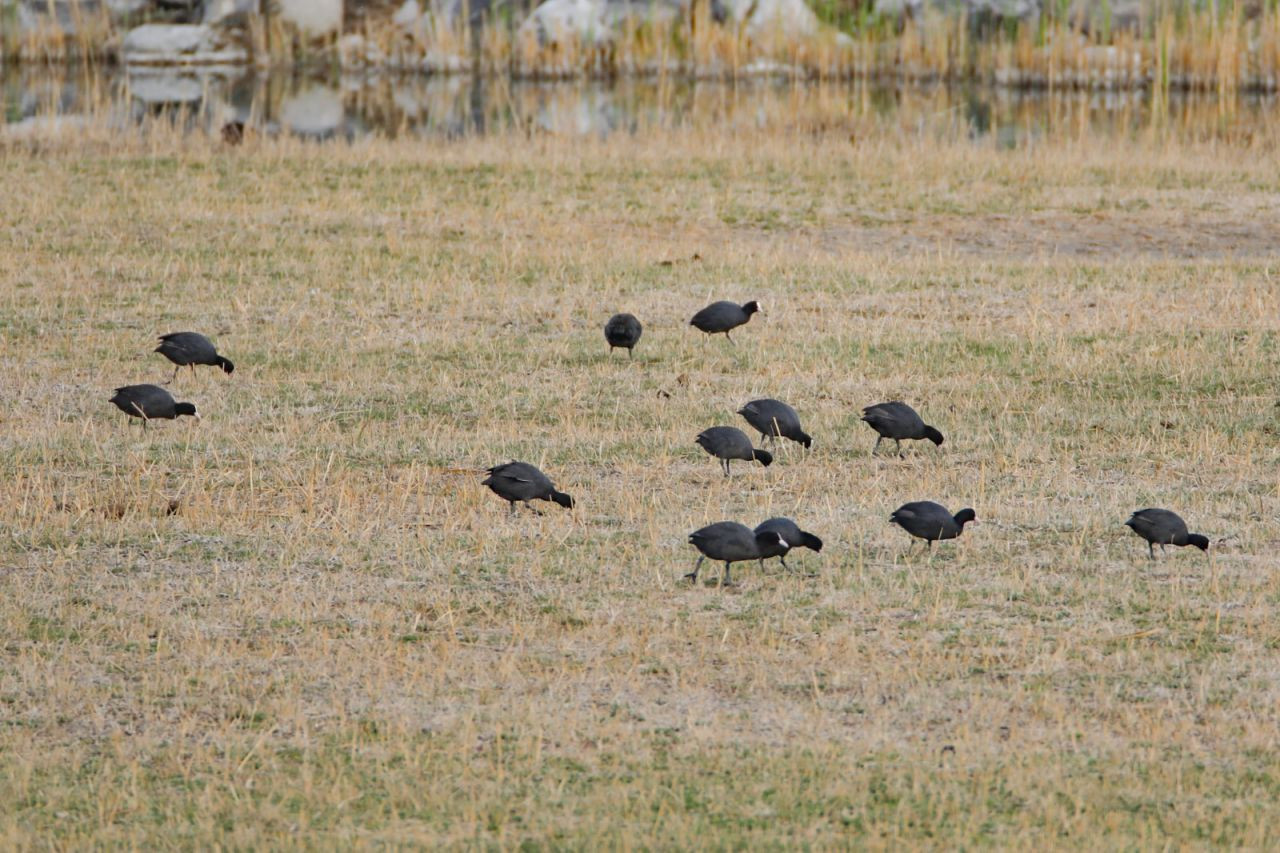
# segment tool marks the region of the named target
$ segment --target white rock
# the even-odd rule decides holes
[[[245,14],[256,14],[259,9],[259,0],[205,0],[203,11],[203,23],[210,24],[219,22],[234,15]]]
[[[166,25],[150,24],[135,28],[127,33],[122,43],[122,53],[126,64],[183,65],[188,64],[234,64],[246,62],[249,56],[243,48],[229,43],[211,27],[203,25]]]
[[[417,25],[423,15],[420,5],[416,0],[408,0],[392,15],[392,23],[403,29],[410,29]]]
[[[585,44],[602,44],[608,42],[614,34],[605,21],[605,3],[601,0],[546,0],[533,11],[520,28],[520,33],[526,37],[531,35],[537,38],[538,44],[559,43],[576,41]]]
[[[274,0],[278,3],[280,19],[292,24],[305,34],[312,36],[324,36],[340,31],[343,19],[343,0]]]

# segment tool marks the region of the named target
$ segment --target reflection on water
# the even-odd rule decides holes
[[[157,115],[194,131],[215,131],[228,122],[239,121],[260,134],[284,133],[312,139],[355,139],[371,134],[454,139],[505,131],[604,136],[662,128],[789,128],[812,132],[856,132],[868,122],[891,123],[925,132],[951,131],[1009,146],[1052,133],[1127,134],[1150,127],[1154,117],[1148,93],[1052,93],[976,87],[900,87],[861,82],[817,84],[767,78],[737,83],[640,79],[581,82],[542,82],[450,76],[263,74],[236,68],[193,73],[29,68],[0,71],[0,135],[17,136],[104,118],[123,131]],[[1278,105],[1275,94],[1222,102],[1206,96],[1172,95],[1161,124],[1201,137],[1244,133],[1273,119]]]

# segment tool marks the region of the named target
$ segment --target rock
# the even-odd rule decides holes
[[[125,35],[121,50],[125,63],[135,65],[185,65],[240,64],[248,61],[248,53],[244,48],[234,44],[217,31],[207,25],[171,25],[149,24],[132,29]]]
[[[392,16],[392,23],[403,30],[409,30],[418,25],[424,16],[420,5],[417,0],[407,0]]]
[[[341,30],[343,18],[343,0],[274,0],[278,5],[280,19],[295,26],[301,32],[312,37],[321,37],[336,33]]]
[[[816,15],[803,0],[722,0],[727,21],[742,26],[751,38],[774,37],[789,41],[812,38],[818,34],[821,27]]]
[[[203,7],[202,22],[206,24],[213,24],[238,22],[258,13],[260,0],[206,0]]]
[[[600,45],[609,42],[616,35],[605,19],[605,0],[546,0],[535,9],[521,26],[518,32],[525,38],[534,37],[539,45],[554,43],[576,42],[588,45]]]
[[[920,19],[926,5],[945,14],[954,16],[965,15],[976,27],[1008,20],[1034,21],[1038,19],[1040,10],[1040,0],[875,0],[874,11],[882,17],[897,20],[908,18]]]

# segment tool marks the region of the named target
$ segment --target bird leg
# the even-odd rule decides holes
[[[903,452],[902,454],[901,444],[899,439],[895,439],[896,448],[899,458],[903,458]]]
[[[514,515],[517,511],[516,501],[512,500],[513,501],[509,501],[509,514]]]
[[[724,474],[726,477],[730,477],[730,464],[728,459],[722,459],[724,470]]]
[[[175,381],[179,371],[180,371],[181,365],[176,365],[174,371],[174,372],[169,382],[163,384],[167,385],[166,386],[171,384]]]
[[[785,555],[780,555],[779,559],[782,567],[788,571],[792,571],[791,567],[788,566],[785,561]]]
[[[1154,543],[1149,542],[1149,557],[1151,560],[1155,560],[1154,549]]]
[[[684,575],[684,578],[689,580],[696,584],[699,570],[701,565],[705,558],[705,556],[700,556],[696,563],[693,571]]]
[[[873,456],[876,454],[880,445],[883,440],[883,434],[877,437],[877,441],[873,449]]]
[[[731,346],[732,345],[736,346],[732,340],[728,331],[725,332],[727,340],[730,342]]]
[[[720,588],[731,585],[732,583],[730,576],[731,562],[726,561],[725,566],[725,570],[720,579]]]

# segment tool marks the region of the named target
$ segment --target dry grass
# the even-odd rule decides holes
[[[815,845],[1273,846],[1277,840],[1277,462],[1277,157],[1259,147],[1064,136],[1013,152],[885,128],[850,145],[846,133],[658,132],[608,142],[501,136],[457,146],[416,141],[321,146],[255,138],[230,151],[205,138],[96,139],[0,150],[6,228],[0,270],[4,409],[0,462],[0,701],[0,844],[254,847],[391,843],[701,847]],[[717,518],[754,522],[780,512],[827,539],[823,554],[795,557],[815,578],[741,566],[731,590],[680,584],[694,557],[686,532]],[[175,385],[206,417],[139,431],[104,402],[114,385],[164,376],[153,336],[185,327],[209,331],[239,366],[232,378],[208,369]],[[758,395],[779,395],[797,406],[818,444],[724,479],[691,440]],[[541,464],[580,506],[515,517],[479,484],[481,467],[514,457]],[[857,408],[887,398],[909,399],[949,436],[946,445],[876,460]],[[926,558],[885,520],[898,503],[922,497],[976,508],[982,524]],[[1141,505],[1172,506],[1215,542],[1209,559],[1190,548],[1152,563],[1120,522]],[[767,309],[727,346],[685,326],[696,307],[719,297],[764,300]],[[615,310],[634,310],[647,324],[635,361],[608,356],[599,328]]]

